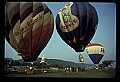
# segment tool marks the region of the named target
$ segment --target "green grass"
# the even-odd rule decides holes
[[[77,72],[79,73],[75,72],[69,73],[64,72],[60,72],[46,73],[42,74],[44,73],[40,73],[28,74],[25,73],[21,74],[9,74],[5,76],[8,77],[50,77],[65,78],[114,78],[115,76],[115,70],[109,69],[105,70],[90,70],[82,72]]]

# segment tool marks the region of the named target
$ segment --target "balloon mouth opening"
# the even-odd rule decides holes
[[[23,57],[22,55],[22,57],[25,63],[26,62],[31,62],[36,61],[36,60],[38,56],[33,55],[31,56],[27,56]]]
[[[76,52],[83,52],[85,48],[85,46],[83,45],[78,45],[73,47]]]

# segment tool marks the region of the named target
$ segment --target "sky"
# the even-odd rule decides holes
[[[91,41],[91,43],[97,43],[102,44],[105,49],[105,52],[103,57],[99,63],[102,63],[102,61],[107,60],[116,60],[116,4],[111,2],[88,2],[93,6],[94,6],[97,12],[98,16],[98,26],[96,32]],[[76,63],[80,63],[78,59],[78,56],[80,53],[75,52],[73,48],[72,48],[63,41],[59,35],[56,29],[56,22],[55,24],[56,17],[58,13],[59,9],[63,7],[63,5],[67,4],[69,2],[42,2],[45,3],[47,5],[52,12],[54,16],[54,30],[52,36],[50,40],[46,46],[43,50],[38,57],[39,58],[40,58],[44,55],[46,59],[58,59],[67,61],[71,61]],[[5,53],[4,57],[7,58],[11,58],[15,60],[20,59],[22,59],[22,57],[17,55],[17,52],[8,44],[6,40],[5,41]],[[82,53],[81,51],[81,53],[84,58],[84,62],[81,63],[93,64],[92,60],[89,57],[85,49]]]

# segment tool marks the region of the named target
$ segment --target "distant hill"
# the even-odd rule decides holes
[[[49,64],[61,64],[65,66],[71,66],[75,67],[86,66],[93,66],[95,64],[89,64],[81,63],[77,63],[69,61],[62,60],[58,59],[47,59],[46,57],[45,61]],[[38,62],[42,61],[41,60],[41,58],[39,58],[35,61]]]
[[[69,61],[62,60],[58,59],[49,59],[45,58],[45,60],[47,63],[48,64],[61,64],[65,66],[79,67],[82,66],[86,67],[87,65],[87,67],[92,66],[94,66],[94,64],[89,64],[81,63],[77,63]],[[19,60],[14,60],[20,63],[23,63],[24,62],[23,59],[17,59]],[[34,62],[37,63],[35,62],[40,62],[41,60],[41,58],[39,58]],[[4,58],[11,61],[13,60],[14,61],[12,58]]]

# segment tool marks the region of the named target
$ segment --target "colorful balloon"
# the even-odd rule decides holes
[[[28,62],[35,61],[39,55],[46,46],[52,35],[54,28],[54,19],[53,15],[51,11],[47,6],[46,4],[39,2],[7,2],[5,5],[5,37],[7,41],[18,53],[18,55],[22,56],[23,60],[26,62]]]
[[[80,53],[79,55],[78,59],[79,57],[79,62],[84,62],[84,58]]]
[[[91,43],[86,46],[86,51],[90,58],[93,62],[95,64],[99,64],[100,60],[103,58],[105,51],[104,47],[100,44],[96,43]]]
[[[57,15],[56,20],[56,28],[58,33],[64,42],[65,42],[77,52],[83,52],[88,43],[90,43],[90,42],[94,35],[96,31],[98,24],[98,16],[96,10],[90,3],[86,2],[71,2],[67,4],[60,9]]]

